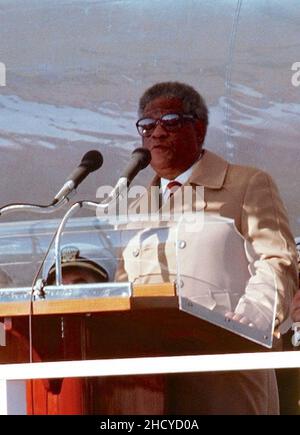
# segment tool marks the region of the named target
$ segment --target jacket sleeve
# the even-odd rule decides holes
[[[271,324],[275,315],[275,326],[280,325],[288,315],[293,296],[298,287],[298,273],[296,249],[293,237],[289,228],[288,218],[277,188],[271,177],[262,171],[257,171],[250,178],[245,194],[242,208],[241,231],[245,240],[246,252],[249,262],[249,269],[251,277],[246,288],[245,294],[240,299],[235,311],[246,316],[262,329]]]

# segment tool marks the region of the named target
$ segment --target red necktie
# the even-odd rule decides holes
[[[172,180],[174,181],[170,181],[167,185],[167,189],[168,187],[169,193],[168,198],[171,198],[174,194],[182,185],[180,182],[176,181]]]

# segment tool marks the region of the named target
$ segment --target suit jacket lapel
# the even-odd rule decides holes
[[[224,184],[229,165],[224,159],[218,156],[211,151],[205,150],[204,154],[200,161],[196,165],[191,175],[184,186],[203,186],[204,188],[215,189],[221,189]],[[174,203],[169,200],[164,204],[162,206],[162,200],[161,193],[158,194],[158,189],[160,185],[160,179],[156,174],[147,189],[147,192],[138,200],[133,202],[134,207],[139,204],[142,207],[148,207],[149,212],[156,213],[160,210],[161,213],[168,213],[169,209],[172,212]],[[205,201],[203,205],[203,198],[197,198],[197,194],[193,201],[197,201],[196,209],[198,210],[205,207]],[[180,194],[180,189],[175,192],[175,196]],[[175,210],[180,212],[183,210]]]
[[[189,184],[195,184],[203,186],[207,188],[214,189],[219,189],[223,186],[229,165],[229,163],[219,156],[210,151],[205,150],[204,154],[202,158],[195,167],[188,181]]]

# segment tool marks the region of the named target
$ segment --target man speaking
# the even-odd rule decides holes
[[[257,274],[264,274],[264,268],[269,268],[274,273],[277,291],[277,300],[275,326],[276,330],[287,316],[292,298],[298,284],[296,252],[294,242],[289,227],[287,216],[276,186],[268,174],[256,168],[231,164],[215,154],[203,148],[208,124],[208,110],[204,100],[195,89],[188,85],[176,82],[157,83],[144,92],[139,104],[139,119],[136,124],[139,133],[142,137],[144,147],[151,151],[151,165],[156,174],[152,184],[160,187],[162,192],[160,206],[171,199],[167,189],[204,186],[205,213],[213,213],[219,216],[233,219],[238,232],[250,244],[252,249],[261,261],[257,262]],[[168,376],[168,400],[167,413],[178,414],[275,414],[279,412],[276,378],[273,370],[262,370],[225,373],[181,374]],[[237,322],[250,324],[252,313],[251,305],[253,301],[266,297],[254,284],[247,294],[240,300],[235,309],[226,315]],[[233,258],[238,269],[240,259]]]

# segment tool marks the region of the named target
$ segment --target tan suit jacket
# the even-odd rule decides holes
[[[294,240],[289,227],[287,216],[276,186],[269,175],[259,169],[231,164],[206,149],[203,157],[195,166],[191,175],[186,184],[193,187],[204,186],[204,199],[194,194],[192,202],[184,206],[191,210],[186,211],[204,209],[206,216],[212,215],[233,219],[237,230],[248,243],[248,259],[254,266],[246,289],[235,308],[235,312],[242,314],[254,321],[258,325],[268,324],[265,318],[269,315],[264,307],[271,306],[277,295],[276,319],[277,326],[288,316],[290,304],[293,296],[298,287],[297,257]],[[156,282],[160,273],[163,281],[174,278],[175,266],[172,272],[172,259],[167,261],[168,271],[159,268],[158,261],[149,261],[151,256],[155,256],[156,249],[151,250],[148,242],[146,248],[141,256],[135,259],[125,251],[123,257],[132,259],[125,264],[129,280],[135,282]],[[152,203],[158,199],[150,195],[150,187],[159,184],[159,178],[155,177],[151,184],[146,195],[132,204],[129,210],[134,211],[138,207],[145,210],[150,209],[149,201],[151,197],[151,212],[156,212],[159,208],[162,213],[170,208],[170,204]],[[233,267],[245,268],[245,263],[240,255],[232,255],[232,250],[226,254]],[[270,270],[276,281],[274,287],[278,289],[275,296],[267,286],[261,286]],[[176,211],[176,200],[171,206],[172,211],[181,213],[183,205],[179,202],[181,209]],[[256,310],[256,318],[253,319],[253,308],[254,304],[263,308]],[[223,310],[230,311],[230,305]],[[191,261],[187,255],[186,262]],[[218,294],[218,301],[222,296]],[[213,245],[208,248],[213,250]],[[195,273],[197,279],[197,267]]]
[[[195,186],[204,186],[204,210],[206,215],[211,213],[221,217],[233,219],[236,227],[241,236],[248,241],[252,250],[249,254],[256,258],[255,271],[250,278],[254,285],[250,285],[238,303],[236,311],[246,314],[252,302],[261,298],[260,292],[254,291],[257,280],[264,276],[266,268],[270,268],[275,276],[277,291],[276,321],[278,326],[288,316],[290,304],[294,293],[298,287],[297,259],[294,241],[289,226],[287,216],[276,186],[268,174],[255,168],[230,164],[220,157],[206,150],[202,158],[196,165],[186,185]],[[275,414],[279,412],[278,395],[274,370],[261,370],[227,373],[181,374],[166,376],[167,387],[166,400],[166,413],[177,414]],[[143,282],[150,282],[157,279],[155,266],[149,264],[146,257],[140,257],[137,263],[129,265],[127,278]],[[149,203],[149,189],[147,195],[132,204],[131,210],[135,210],[144,201]],[[194,195],[192,208],[198,210],[202,199]],[[160,209],[162,213],[169,203],[160,208],[159,200],[154,206],[152,201],[152,210]],[[159,185],[159,178],[155,177],[151,185]],[[163,280],[168,279],[168,274],[162,269]],[[119,268],[120,279],[126,279],[125,275]],[[241,268],[241,262],[237,258],[236,266]],[[268,299],[266,291],[261,297]],[[228,256],[233,254],[229,251]]]
[[[298,287],[297,258],[294,240],[290,230],[285,208],[280,198],[278,190],[271,177],[260,169],[230,164],[212,152],[206,151],[202,159],[193,172],[188,182],[192,184],[199,184],[205,186],[205,211],[217,213],[221,216],[234,219],[236,227],[243,237],[250,242],[255,253],[263,260],[258,267],[263,267],[266,262],[274,272],[278,296],[276,319],[279,325],[288,315],[291,302],[294,294]],[[239,306],[239,310],[245,309],[247,312],[247,300]],[[257,275],[250,279],[256,280]]]

